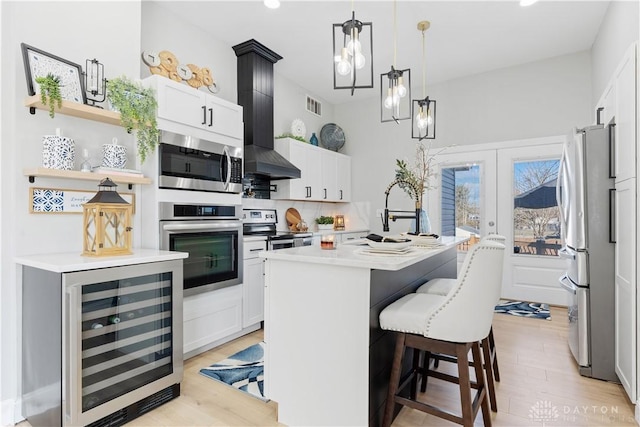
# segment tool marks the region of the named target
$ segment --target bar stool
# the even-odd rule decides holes
[[[497,413],[497,402],[494,381],[499,383],[500,379],[495,341],[492,326],[489,333],[486,338],[482,340],[481,347],[484,358],[483,366],[486,372],[491,410]],[[457,279],[445,278],[435,278],[421,286],[415,291],[418,293],[423,293],[446,296],[456,284]],[[506,237],[498,234],[490,234],[482,237],[481,242],[488,241],[492,241],[500,243],[504,245],[506,241]],[[455,360],[434,355],[434,367],[438,368],[439,360],[443,360],[455,363]],[[421,391],[424,392],[426,388],[426,381],[422,380]],[[429,361],[426,357],[424,363],[428,365]],[[501,275],[498,282],[502,283],[502,277]]]
[[[470,250],[454,287],[446,296],[418,293],[406,295],[388,306],[379,314],[381,329],[397,332],[396,343],[383,422],[384,427],[391,425],[396,402],[465,426],[472,426],[478,410],[482,409],[484,425],[491,426],[491,420],[479,342],[487,336],[491,327],[495,303],[500,293],[500,280],[504,257],[504,245],[496,242],[486,241],[476,245]],[[429,376],[459,384],[461,400],[461,416],[417,400],[417,380],[420,375],[424,378]],[[458,378],[419,366],[419,351],[425,351],[428,356],[432,352],[456,357],[458,368]],[[406,347],[414,349],[413,366],[405,377],[401,379],[404,352]],[[472,353],[472,360],[476,378],[475,382],[470,381],[468,355],[470,349]],[[399,395],[411,383],[409,399]],[[476,395],[471,399],[471,388],[477,388]]]

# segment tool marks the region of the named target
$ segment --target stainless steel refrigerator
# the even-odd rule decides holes
[[[614,180],[609,177],[609,132],[602,124],[574,130],[568,138],[564,146],[557,186],[557,197],[565,245],[558,254],[567,260],[567,270],[559,280],[562,287],[568,291],[569,347],[578,364],[581,375],[618,382],[615,372],[614,289],[614,247],[611,234],[611,223],[610,190],[614,188]]]

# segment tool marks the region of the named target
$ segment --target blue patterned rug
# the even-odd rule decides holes
[[[226,359],[200,370],[201,374],[210,378],[232,386],[264,401],[269,400],[264,397],[263,385],[264,371],[264,342],[260,342],[232,355]]]
[[[499,304],[495,306],[495,312],[498,313],[508,314],[521,317],[528,317],[549,320],[551,320],[551,318],[548,304],[514,301],[501,300]]]

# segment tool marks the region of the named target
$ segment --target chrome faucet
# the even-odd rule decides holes
[[[395,222],[398,219],[415,219],[416,224],[415,229],[415,235],[419,235],[420,231],[420,219],[421,207],[419,189],[412,183],[403,179],[399,178],[393,181],[387,188],[385,192],[385,207],[382,219],[384,233],[389,231],[389,219]],[[415,199],[415,215],[411,211],[395,210],[388,210],[388,199],[390,191],[396,184],[403,184],[409,187]]]

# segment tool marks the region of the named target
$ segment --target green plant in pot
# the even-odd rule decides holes
[[[62,99],[60,89],[60,78],[50,73],[43,77],[38,77],[34,80],[40,85],[40,95],[42,104],[49,106],[49,114],[52,119],[55,115],[55,107],[61,108],[62,104]]]
[[[126,77],[124,76],[107,81],[107,98],[113,108],[119,112],[121,116],[121,125],[130,133],[136,128],[137,144],[137,150],[140,157],[140,161],[144,162],[149,152],[153,152],[158,142],[159,134],[157,126],[156,116],[157,102],[153,90],[149,88],[145,88],[139,83],[134,82]]]
[[[318,226],[318,229],[329,229],[333,228],[334,218],[331,216],[321,216],[317,218],[316,217],[315,221]]]

